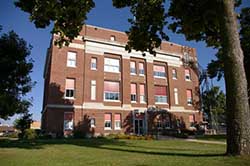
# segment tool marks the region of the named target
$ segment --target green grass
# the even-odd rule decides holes
[[[219,145],[198,143],[188,142],[180,140],[169,140],[159,141],[153,140],[149,141],[143,140],[126,140],[104,139],[67,139],[69,140],[62,139],[60,140],[37,140],[33,142],[24,142],[16,140],[0,140],[0,166],[6,166],[16,165],[21,166],[41,166],[65,166],[70,165],[74,166],[81,165],[101,165],[126,166],[130,165],[135,166],[163,165],[186,166],[193,166],[197,165],[204,166],[238,166],[249,165],[250,161],[250,156],[240,157],[229,157],[224,155],[225,149],[225,145]]]
[[[203,135],[201,136],[196,136],[196,139],[201,140],[216,141],[226,142],[226,135]]]

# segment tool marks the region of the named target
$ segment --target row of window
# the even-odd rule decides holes
[[[119,82],[111,81],[104,81],[104,100],[107,101],[120,101],[120,86]],[[139,84],[139,93],[138,92],[137,87],[135,83],[131,83],[130,86],[131,102],[133,103],[137,102],[137,95],[139,94],[139,99],[140,103],[146,103],[146,101],[145,84]],[[160,86],[156,85],[155,87],[154,85],[154,93],[155,103],[168,103],[167,86]],[[75,79],[66,79],[65,92],[65,98],[72,99],[76,98],[75,97]],[[96,100],[96,80],[91,80],[90,96],[91,100]],[[187,89],[189,90],[186,90],[187,102],[188,105],[192,105],[192,90]],[[179,104],[178,93],[178,89],[174,87],[174,96],[175,104],[177,105]]]
[[[65,112],[64,115],[64,130],[73,130],[73,113],[71,112]],[[104,116],[104,129],[107,130],[112,130],[112,123],[113,119],[112,118],[112,114],[110,113],[105,113]],[[115,130],[119,130],[122,128],[121,121],[122,123],[121,114],[117,113],[116,113],[114,115],[114,128]],[[96,128],[96,122],[95,118],[90,118],[90,127],[94,128],[95,126]]]
[[[104,71],[107,72],[112,72],[119,73],[120,71],[120,61],[119,59],[111,58],[104,58]],[[153,68],[154,73],[154,77],[165,78],[166,78],[166,71],[165,66],[161,65],[154,65]],[[74,52],[68,52],[67,57],[67,66],[70,67],[76,67],[76,53]],[[130,64],[130,73],[131,75],[135,75],[137,74],[136,63],[135,61],[131,61]],[[91,62],[90,67],[91,65],[91,70],[97,70],[97,58],[93,58],[95,57],[91,58]],[[145,75],[145,69],[144,64],[143,62],[139,62],[139,75]],[[190,81],[191,79],[190,71],[189,69],[185,69],[185,80]],[[178,70],[174,69],[172,71],[172,77],[173,79],[177,79],[177,71]]]

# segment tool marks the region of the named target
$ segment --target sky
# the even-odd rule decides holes
[[[14,1],[10,0],[1,0],[0,5],[0,25],[4,26],[0,34],[13,30],[22,38],[29,44],[33,46],[31,53],[31,57],[34,61],[33,71],[31,75],[32,80],[37,82],[35,86],[32,90],[27,97],[33,97],[33,105],[30,109],[30,111],[33,115],[33,119],[40,121],[42,108],[44,83],[43,73],[45,62],[46,55],[46,51],[49,46],[51,36],[50,32],[52,28],[52,24],[45,29],[39,29],[35,28],[34,24],[29,21],[29,15],[14,6]],[[131,15],[128,8],[122,9],[115,9],[112,5],[112,0],[94,0],[96,5],[94,9],[88,14],[88,18],[86,22],[88,24],[97,26],[121,31],[125,31],[129,29],[129,24],[127,20]],[[206,47],[205,43],[201,42],[186,41],[184,36],[179,34],[175,34],[170,31],[166,30],[166,33],[170,36],[170,41],[179,44],[196,48],[198,57],[199,63],[204,69],[210,61],[215,58],[214,55],[216,52],[216,50]],[[223,91],[225,91],[224,81],[217,82],[216,79],[213,80],[214,85],[220,86]],[[0,122],[5,123],[11,124],[17,116],[13,116],[10,120],[4,122],[4,121],[0,119]],[[242,6],[250,6],[250,0],[243,0]]]

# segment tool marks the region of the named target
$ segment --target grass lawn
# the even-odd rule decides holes
[[[226,142],[226,135],[203,135],[201,136],[196,136],[196,139],[201,140],[216,141]]]
[[[37,140],[33,142],[24,142],[16,140],[2,140],[0,142],[0,166],[7,166],[15,165],[22,166],[41,166],[39,165],[48,166],[62,166],[71,165],[75,166],[80,165],[102,165],[125,166],[130,165],[137,166],[158,165],[162,166],[166,165],[183,166],[193,166],[197,165],[206,166],[239,166],[243,165],[250,166],[250,156],[240,157],[230,157],[224,156],[225,149],[225,145],[209,144],[189,142],[181,140],[163,140],[159,141],[153,140],[126,140],[104,139],[72,139],[64,140],[66,139],[54,140]]]

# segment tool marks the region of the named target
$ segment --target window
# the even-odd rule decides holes
[[[133,61],[131,61],[130,64],[130,73],[132,74],[136,74],[136,63]]]
[[[104,81],[104,100],[118,101],[119,99],[119,82]]]
[[[90,127],[94,128],[96,126],[95,123],[95,118],[91,118],[90,121]]]
[[[188,105],[192,105],[192,90],[188,90],[186,91],[187,97],[187,103]]]
[[[189,117],[190,127],[194,127],[195,123],[195,115],[189,115]]]
[[[73,130],[73,113],[71,112],[64,112],[64,131],[68,131],[71,130],[69,131]]]
[[[117,73],[120,72],[120,63],[119,59],[107,58],[105,58],[104,61],[104,71],[107,72],[113,72]]]
[[[116,41],[116,39],[114,35],[113,35],[111,36],[110,37],[111,42],[112,41]]]
[[[171,128],[170,120],[170,116],[168,115],[167,114],[164,120],[164,127],[167,128]]]
[[[145,103],[146,102],[145,89],[145,85],[144,84],[140,84],[140,103]]]
[[[173,69],[172,72],[172,77],[173,79],[177,79],[177,73],[176,69]]]
[[[167,103],[167,91],[166,86],[156,86],[154,87],[155,89],[155,102],[158,103]]]
[[[119,130],[120,128],[121,130],[121,114],[115,114],[115,129]]]
[[[91,58],[91,70],[97,70],[97,58]]]
[[[154,76],[156,77],[160,77],[165,78],[166,77],[165,70],[165,66],[156,65],[155,64],[153,68],[154,72]]]
[[[179,104],[178,97],[178,89],[176,88],[174,88],[174,94],[175,104],[178,105]]]
[[[185,69],[185,79],[186,81],[190,81],[191,80],[190,71],[189,69]]]
[[[111,118],[111,114],[110,113],[106,113],[105,115],[104,113],[104,129],[107,130],[111,130],[112,128],[111,123],[112,125],[111,121],[112,119]]]
[[[190,61],[190,56],[186,51],[184,54],[183,61],[184,59],[184,64],[188,64]]]
[[[139,75],[144,75],[145,74],[144,69],[144,63],[139,63]]]
[[[76,53],[74,52],[68,52],[67,55],[67,67],[76,67]]]
[[[91,80],[91,100],[96,100],[96,81],[95,80]]]
[[[65,98],[72,99],[74,98],[75,88],[75,79],[66,79],[65,92]]]
[[[136,94],[136,85],[137,84],[133,83],[131,85],[131,102],[135,102],[137,101],[136,97],[137,99]]]

